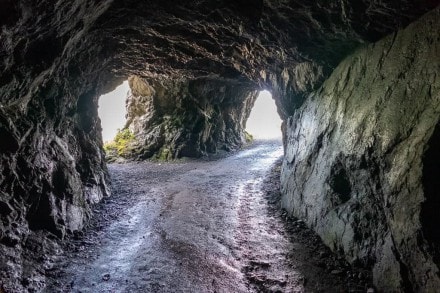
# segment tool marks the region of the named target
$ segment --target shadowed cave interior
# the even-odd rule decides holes
[[[438,197],[440,85],[440,13],[438,1],[315,1],[215,1],[207,0],[179,3],[168,1],[56,1],[6,1],[0,1],[0,59],[0,244],[0,284],[5,291],[43,290],[42,261],[34,258],[33,251],[50,251],[52,238],[63,239],[82,230],[92,215],[92,207],[110,194],[110,180],[106,163],[98,109],[99,96],[110,92],[128,78],[131,93],[126,99],[127,115],[126,127],[133,135],[124,157],[131,160],[159,159],[168,160],[184,157],[199,157],[240,149],[246,142],[245,125],[259,92],[264,89],[271,92],[281,118],[284,154],[281,172],[281,205],[288,213],[301,219],[318,234],[324,243],[351,263],[359,264],[372,272],[374,285],[380,291],[434,292],[440,287],[439,264]]]

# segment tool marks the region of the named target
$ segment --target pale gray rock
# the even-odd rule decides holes
[[[434,292],[440,287],[438,251],[440,243],[438,234],[440,221],[437,178],[440,162],[439,156],[440,80],[440,10],[437,9],[405,29],[378,42],[361,48],[344,60],[318,90],[310,95],[300,109],[287,120],[287,146],[282,171],[283,206],[292,214],[306,220],[307,224],[315,230],[329,247],[345,256],[348,261],[368,266],[373,270],[375,285],[385,292],[411,290],[417,292]]]

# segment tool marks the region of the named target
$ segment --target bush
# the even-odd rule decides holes
[[[254,138],[253,135],[246,131],[244,131],[245,137],[245,139],[246,143],[250,143],[253,142]]]
[[[127,128],[122,130],[118,130],[118,131],[113,141],[105,143],[104,146],[104,152],[105,150],[107,156],[117,156],[127,158],[130,154],[130,150],[129,145],[133,142],[135,138],[133,133]]]

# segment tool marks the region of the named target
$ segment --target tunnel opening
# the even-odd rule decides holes
[[[124,128],[126,121],[126,101],[127,97],[131,91],[127,80],[108,93],[104,94],[99,97],[98,108],[98,115],[100,119],[101,123],[102,137],[104,144],[110,142],[114,139],[118,132]]]
[[[430,248],[433,252],[434,261],[439,267],[440,261],[440,234],[438,228],[438,224],[440,221],[440,196],[439,192],[440,188],[440,182],[438,179],[438,175],[440,172],[440,124],[438,124],[435,129],[433,134],[431,137],[423,157],[423,170],[422,181],[424,192],[425,200],[422,204],[421,215],[422,230],[425,238],[428,241]]]
[[[246,132],[250,134],[257,139],[281,139],[282,134],[281,131],[281,127],[282,121],[277,111],[277,107],[271,93],[266,90],[262,90],[264,91],[260,91],[252,109],[248,119],[246,123]]]
[[[106,162],[112,162],[122,160],[144,160],[148,159],[167,161],[187,157],[199,157],[237,150],[254,139],[280,140],[282,135],[281,130],[281,120],[274,100],[267,90],[258,92],[254,87],[206,78],[200,79],[146,78],[133,75],[110,93],[100,96],[98,103],[98,114],[101,123],[103,147],[106,155]]]

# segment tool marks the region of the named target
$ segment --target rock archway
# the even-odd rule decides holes
[[[126,127],[132,131],[134,138],[130,153],[133,158],[144,159],[154,156],[165,160],[183,157],[198,157],[223,150],[228,151],[242,146],[245,142],[245,124],[257,96],[257,92],[254,85],[227,80],[203,78],[190,80],[163,80],[149,80],[136,77],[130,77],[129,82],[132,92],[127,101],[127,107],[128,113]]]
[[[198,155],[239,144],[241,139],[241,124],[258,89],[269,88],[273,94],[285,126],[287,154],[283,176],[286,207],[293,213],[302,215],[334,249],[341,250],[350,261],[359,261],[375,270],[377,287],[398,290],[409,286],[413,289],[439,287],[438,268],[428,247],[431,236],[424,236],[419,219],[421,203],[424,199],[421,177],[423,149],[438,120],[438,35],[439,13],[437,1],[364,2],[354,1],[194,1],[178,4],[172,1],[46,1],[7,1],[1,1],[0,134],[0,232],[1,278],[6,286],[26,286],[27,278],[35,272],[25,269],[33,258],[26,254],[27,245],[44,245],[48,232],[61,237],[82,229],[91,213],[91,206],[109,194],[97,108],[98,97],[132,75],[139,76],[140,92],[149,87],[167,92],[189,93],[176,109],[167,103],[161,104],[157,113],[163,120],[157,127],[177,129],[182,140],[171,140],[159,135],[166,143],[156,145],[145,132],[145,144],[139,145],[139,156],[148,156],[148,151],[185,155]],[[326,217],[328,210],[309,201],[317,195],[329,196],[339,192],[327,181],[311,181],[312,168],[302,167],[305,159],[310,166],[330,171],[322,179],[343,173],[351,188],[338,207],[345,208],[355,196],[372,199],[373,215],[360,206],[359,219],[346,219],[335,209],[337,221],[349,221],[357,229],[332,232],[335,225]],[[403,104],[394,111],[372,111],[363,123],[357,117],[364,110],[342,111],[356,105],[351,99],[341,100],[347,90],[356,92],[359,84],[372,84],[366,103],[392,107]],[[434,10],[403,32],[363,49],[355,50],[403,28],[430,10]],[[355,131],[366,133],[370,126],[368,119],[377,120],[382,131],[370,136],[356,136]],[[336,154],[337,139],[348,139],[353,148],[342,154]],[[180,121],[166,121],[168,111],[186,113]],[[402,184],[391,184],[406,170],[408,175]],[[415,116],[420,120],[401,125],[402,118]],[[185,108],[186,103],[200,103],[195,112]],[[424,102],[418,107],[412,107],[402,102],[415,103],[420,97]],[[366,227],[364,219],[372,218],[379,224]],[[408,54],[391,53],[405,47]],[[162,94],[156,94],[159,103],[165,102]],[[334,71],[338,64],[351,53],[352,55]],[[430,60],[420,67],[418,60]],[[183,123],[187,132],[175,126]],[[365,146],[360,153],[356,151],[359,145]],[[137,132],[140,124],[132,122]],[[334,112],[321,116],[328,109]]]

